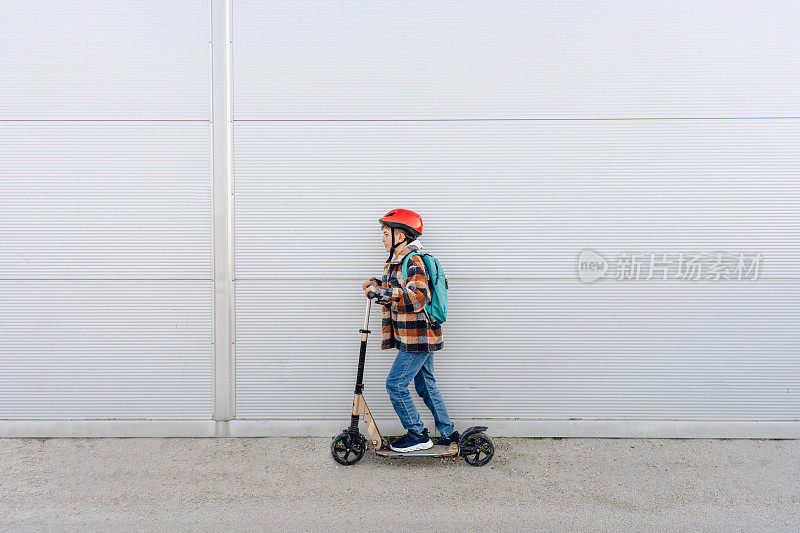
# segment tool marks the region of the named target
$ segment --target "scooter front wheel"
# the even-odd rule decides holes
[[[486,464],[493,458],[494,452],[494,447],[492,439],[483,432],[477,432],[469,435],[460,446],[460,454],[465,460],[469,464],[473,466],[482,466]]]
[[[364,455],[366,448],[366,439],[361,433],[353,434],[347,431],[344,431],[334,438],[331,444],[331,452],[334,459],[339,463],[343,465],[352,465],[359,461]]]

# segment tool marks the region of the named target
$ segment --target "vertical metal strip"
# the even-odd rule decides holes
[[[213,419],[218,420],[231,420],[234,416],[234,397],[233,306],[232,201],[232,133],[231,84],[231,0],[210,0],[211,105],[212,165],[212,205],[213,303],[213,366],[214,370],[213,397]]]

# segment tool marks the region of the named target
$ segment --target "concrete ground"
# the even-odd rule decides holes
[[[441,531],[543,530],[574,531],[800,531],[800,441],[776,440],[495,439],[496,457],[481,469],[448,458],[384,459],[369,453],[356,466],[340,467],[329,455],[329,438],[147,439],[0,439],[0,528],[4,531],[100,531],[170,531],[174,530],[219,531],[309,530],[318,531],[407,531],[422,528]]]

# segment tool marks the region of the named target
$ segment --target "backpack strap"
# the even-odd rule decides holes
[[[416,252],[411,252],[405,256],[402,262],[402,272],[403,282],[405,283],[407,280],[407,265],[413,255],[422,255]]]
[[[407,280],[407,265],[410,260],[412,256],[417,255],[422,256],[422,254],[415,252],[411,252],[405,256],[402,262],[402,274],[404,284]],[[428,289],[430,292],[431,286],[430,288],[431,282],[430,278],[428,275],[427,268],[423,259],[423,269],[425,272],[428,283]],[[428,313],[426,309],[423,309],[426,319],[431,326],[433,326],[434,322]]]

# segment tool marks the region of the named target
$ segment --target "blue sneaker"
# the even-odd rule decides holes
[[[408,433],[390,445],[390,447],[393,451],[400,452],[408,452],[428,449],[433,446],[433,442],[429,437],[427,427],[421,435],[408,431]]]
[[[438,444],[440,445],[449,446],[454,443],[458,444],[460,439],[460,435],[456,430],[448,437],[439,437]]]

